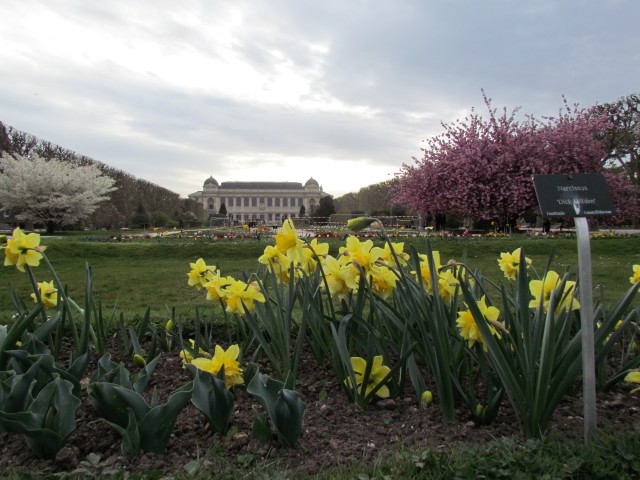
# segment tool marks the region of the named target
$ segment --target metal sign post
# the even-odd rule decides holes
[[[586,217],[574,217],[578,247],[578,263],[579,295],[581,318],[583,385],[584,438],[585,442],[589,442],[597,426],[596,399],[596,383],[595,360],[593,307],[592,288],[592,268],[590,250],[590,236]]]
[[[574,217],[578,247],[578,271],[582,350],[584,439],[587,444],[595,432],[597,426],[594,330],[592,287],[592,274],[590,248],[590,240],[587,216],[611,216],[614,211],[604,177],[598,174],[578,174],[574,175],[548,175],[534,176],[533,181],[543,217]]]

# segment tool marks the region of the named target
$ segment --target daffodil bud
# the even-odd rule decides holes
[[[172,331],[173,331],[174,326],[172,320],[170,319],[166,322],[165,327],[165,331],[168,333]]]
[[[476,406],[476,417],[480,418],[481,417],[484,410],[484,407],[481,405],[483,404],[478,403]]]
[[[378,220],[376,218],[368,217],[358,217],[348,220],[347,225],[350,230],[354,232],[358,232],[369,226]]]
[[[428,406],[432,403],[433,399],[433,396],[431,391],[429,390],[425,390],[421,395],[420,403],[424,406]]]
[[[139,354],[135,354],[133,357],[133,363],[139,368],[143,368],[146,366],[146,362],[144,358],[140,355]]]

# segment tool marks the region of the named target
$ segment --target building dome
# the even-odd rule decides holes
[[[319,184],[312,176],[309,180],[308,179],[304,185],[306,187],[314,186],[319,188]]]
[[[205,180],[204,184],[205,186],[210,185],[214,186],[219,187],[219,185],[217,181],[211,175],[209,178]]]

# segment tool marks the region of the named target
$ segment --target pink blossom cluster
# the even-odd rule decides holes
[[[545,117],[540,121],[528,116],[523,122],[516,119],[517,109],[508,114],[506,109],[500,114],[491,108],[490,100],[484,96],[489,115],[487,120],[475,112],[451,124],[443,124],[444,133],[426,141],[422,159],[415,159],[412,165],[403,164],[395,197],[396,202],[409,204],[416,212],[454,214],[479,219],[499,218],[505,221],[537,208],[537,201],[531,176],[541,174],[586,173],[604,173],[617,210],[617,218],[629,218],[639,210],[632,194],[633,186],[622,171],[605,168],[607,154],[601,135],[609,127],[608,118],[594,109],[580,109],[576,106],[570,107],[566,102],[557,117]]]

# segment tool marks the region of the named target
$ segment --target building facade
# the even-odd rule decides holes
[[[312,216],[322,197],[326,195],[317,181],[311,177],[305,184],[294,182],[223,182],[219,184],[212,176],[204,181],[203,190],[190,194],[189,198],[200,203],[209,217],[219,214],[222,205],[224,205],[227,219],[233,222],[240,223],[254,222],[264,224],[279,223],[286,218],[295,218],[301,216],[301,211],[307,216]]]

